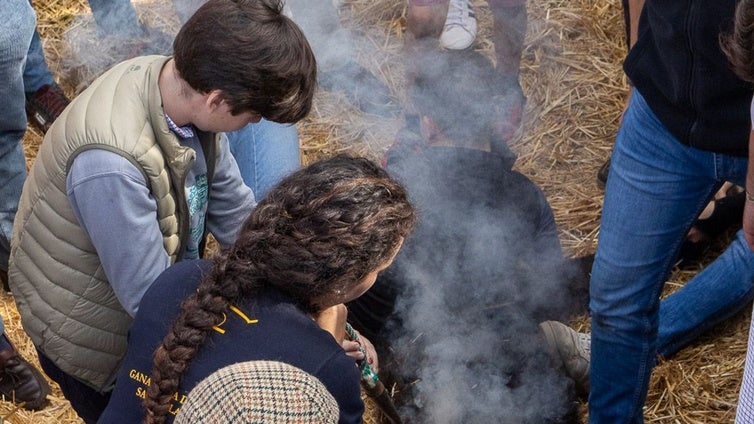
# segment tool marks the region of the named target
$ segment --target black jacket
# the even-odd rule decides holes
[[[720,47],[720,35],[732,32],[736,0],[646,0],[640,19],[638,39],[624,62],[625,72],[662,123],[680,142],[699,149],[738,156],[746,156],[748,152],[748,136],[750,129],[749,107],[752,97],[752,87],[736,77]]]
[[[553,213],[543,193],[531,180],[511,169],[514,158],[470,149],[449,147],[422,147],[404,142],[393,147],[387,154],[387,170],[404,184],[419,215],[418,227],[407,239],[391,267],[379,275],[376,284],[366,293],[348,305],[350,322],[373,342],[381,344],[380,335],[386,322],[400,317],[392,315],[398,291],[418,285],[417,272],[432,280],[438,293],[442,292],[462,309],[485,302],[504,303],[511,300],[508,296],[517,298],[516,304],[533,304],[526,307],[533,316],[546,310],[567,309],[565,296],[560,296],[563,304],[538,305],[539,297],[524,295],[530,285],[552,285],[544,291],[555,292],[566,286],[558,276],[563,273],[563,258]],[[539,269],[535,278],[524,270]]]

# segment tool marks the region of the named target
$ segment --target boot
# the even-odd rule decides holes
[[[13,402],[28,410],[39,410],[48,404],[47,395],[51,392],[50,387],[46,380],[39,370],[20,356],[4,334],[2,336],[11,347],[0,350],[0,394],[5,400]]]
[[[61,87],[54,83],[50,85],[46,84],[33,93],[26,93],[26,109],[28,121],[45,134],[52,124],[63,111],[70,101],[64,93]]]

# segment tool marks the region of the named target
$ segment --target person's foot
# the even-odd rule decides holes
[[[603,164],[600,168],[597,173],[597,181],[598,187],[604,189],[608,178],[611,159],[609,157]]]
[[[48,404],[47,396],[51,391],[49,385],[39,370],[20,356],[14,347],[11,346],[0,351],[0,395],[7,401],[11,401],[28,410],[39,410]],[[2,335],[6,342],[10,344],[6,336]]]
[[[477,32],[477,21],[469,0],[450,0],[446,19],[443,30],[440,36],[440,45],[444,48],[454,50],[463,50],[470,47],[474,42]]]
[[[320,85],[324,90],[342,92],[357,106],[364,112],[389,117],[398,114],[398,109],[392,101],[388,88],[369,71],[354,61],[348,61],[346,64],[336,69],[320,73],[319,80]]]
[[[548,351],[555,361],[560,363],[565,372],[575,383],[577,393],[581,396],[588,396],[590,384],[589,383],[589,374],[591,339],[590,334],[586,333],[579,333],[566,325],[556,321],[546,321],[539,324],[544,336]]]
[[[54,83],[44,85],[36,91],[32,93],[27,93],[26,98],[26,111],[29,122],[41,131],[45,133],[70,102],[70,101],[65,95],[61,87]]]
[[[705,210],[693,225],[681,246],[676,264],[680,269],[696,266],[716,240],[727,234],[729,230],[739,230],[742,225],[742,218],[746,200],[745,190],[726,195],[710,202]]]

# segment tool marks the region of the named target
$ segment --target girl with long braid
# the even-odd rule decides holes
[[[295,366],[317,377],[337,400],[340,412],[339,423],[361,423],[364,408],[360,396],[359,373],[354,361],[332,335],[318,325],[317,318],[336,315],[344,325],[345,303],[358,297],[371,287],[378,273],[389,266],[414,223],[414,211],[403,188],[369,160],[339,156],[309,166],[287,177],[262,199],[243,226],[235,244],[208,260],[183,261],[165,271],[144,296],[129,335],[129,347],[110,401],[100,423],[171,423],[192,387],[214,371],[237,362],[253,360],[275,360]]]

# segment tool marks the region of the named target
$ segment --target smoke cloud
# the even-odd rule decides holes
[[[478,196],[479,204],[475,209],[458,209],[459,203],[443,189],[433,189],[439,181],[429,181],[419,167],[416,173],[402,171],[401,178],[409,183],[409,191],[420,208],[420,223],[387,275],[389,282],[400,282],[404,289],[399,297],[390,337],[394,359],[388,363],[403,378],[402,413],[409,422],[432,423],[551,423],[570,422],[575,419],[573,383],[560,371],[546,352],[537,324],[544,319],[564,318],[573,305],[564,265],[553,252],[543,251],[532,244],[531,225],[515,216],[513,212],[484,206],[487,191],[475,193],[473,188],[466,186],[465,198]]]
[[[420,225],[387,275],[402,287],[389,337],[394,359],[385,363],[405,384],[401,389],[402,413],[408,421],[427,423],[557,423],[574,421],[573,383],[561,373],[546,353],[538,327],[540,320],[566,318],[573,307],[569,271],[564,268],[559,247],[544,247],[533,242],[533,217],[519,213],[529,201],[510,192],[504,207],[490,200],[501,193],[460,181],[443,181],[421,166],[401,170],[401,176],[420,211]],[[69,49],[63,62],[69,76],[82,89],[112,65],[137,54],[170,54],[172,40],[178,27],[205,1],[201,0],[175,0],[166,8],[139,3],[139,31],[126,36],[108,31],[90,15],[77,17],[65,36]],[[391,115],[399,112],[389,90],[353,58],[358,36],[340,26],[336,0],[288,0],[289,11],[309,39],[320,66],[321,87],[342,92],[364,112]],[[453,110],[478,109],[482,96],[470,95],[449,105]],[[130,21],[127,16],[107,18],[122,24]],[[477,83],[474,78],[458,78],[455,83]],[[475,200],[459,205],[458,198]],[[454,162],[452,157],[448,161],[449,170]],[[418,241],[431,240],[427,245]]]
[[[166,4],[162,2],[131,4],[130,0],[89,0],[93,15],[77,16],[72,26],[64,35],[68,48],[63,61],[64,72],[69,80],[74,81],[78,92],[84,89],[95,78],[115,64],[132,57],[153,54],[171,55],[173,38],[182,25],[206,0],[174,0]],[[388,87],[379,79],[355,60],[355,43],[359,42],[357,36],[342,26],[336,2],[329,0],[286,0],[284,13],[293,19],[306,35],[318,61],[321,86],[324,90],[342,93],[357,107],[370,114],[392,117],[398,114],[399,110]]]
[[[383,291],[388,284],[400,288],[388,338],[392,351],[388,364],[396,370],[402,412],[409,422],[430,423],[564,423],[577,421],[574,386],[548,354],[538,323],[552,319],[563,320],[584,309],[579,294],[579,274],[574,262],[563,259],[553,214],[540,189],[524,176],[512,170],[512,155],[501,140],[495,140],[495,105],[507,93],[490,61],[477,52],[442,52],[430,48],[417,56],[415,77],[408,91],[421,116],[422,134],[418,149],[408,140],[402,141],[387,155],[388,170],[404,184],[419,213],[419,224],[380,283],[371,290]],[[498,147],[492,153],[484,150],[491,145]]]

